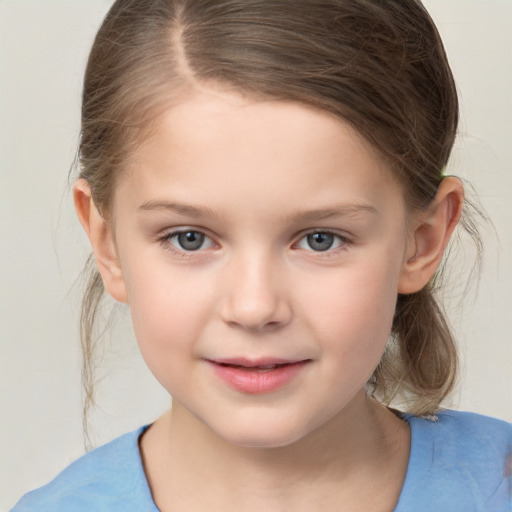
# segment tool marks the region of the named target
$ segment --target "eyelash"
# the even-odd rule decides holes
[[[331,256],[336,252],[340,250],[344,250],[348,247],[353,243],[350,239],[334,231],[327,229],[314,229],[302,234],[298,241],[292,245],[294,248],[298,246],[302,240],[306,239],[308,236],[317,234],[328,235],[333,236],[335,240],[337,240],[339,244],[333,248],[330,247],[323,251],[316,251],[311,248],[311,249],[307,251],[320,256],[327,257]]]
[[[196,250],[190,250],[176,247],[172,242],[172,240],[183,234],[192,233],[203,236],[205,240],[209,240],[212,247],[216,245],[210,236],[200,229],[186,228],[172,231],[157,239],[165,249],[184,258],[190,257],[197,253],[202,252],[201,247]],[[305,250],[314,254],[326,257],[332,256],[332,253],[345,249],[354,243],[350,239],[334,231],[327,229],[315,229],[302,234],[298,240],[292,246],[293,249],[300,249],[299,244],[309,236],[317,234],[328,235],[332,236],[338,241],[338,245],[333,248],[330,247],[323,251],[316,251],[311,248]]]
[[[181,249],[175,246],[172,241],[173,239],[178,237],[183,234],[190,233],[198,234],[204,237],[205,240],[210,240],[211,245],[215,245],[211,237],[209,236],[203,231],[199,229],[189,228],[182,229],[178,229],[167,233],[161,237],[157,239],[165,249],[184,258],[190,257],[197,253],[201,252],[201,248],[194,250],[187,250],[183,248]]]

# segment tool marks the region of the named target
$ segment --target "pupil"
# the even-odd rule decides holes
[[[333,245],[334,239],[334,235],[327,233],[316,233],[308,235],[308,243],[313,250],[320,251],[325,251],[329,249]]]
[[[196,232],[186,232],[178,234],[178,241],[182,248],[189,250],[195,250],[199,249],[202,245],[204,241],[204,235],[200,233]]]

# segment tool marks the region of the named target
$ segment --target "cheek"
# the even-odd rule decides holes
[[[318,338],[324,341],[326,351],[335,355],[332,361],[340,361],[365,370],[369,377],[380,360],[390,335],[397,297],[398,270],[392,267],[375,263],[371,265],[359,265],[326,279],[323,287],[316,286],[308,288],[309,318]]]
[[[135,335],[143,357],[154,374],[161,380],[159,374],[167,373],[174,364],[178,365],[181,356],[191,353],[203,327],[208,320],[210,313],[211,296],[210,287],[203,286],[204,280],[198,274],[174,268],[164,263],[157,264],[151,265],[127,265],[129,270],[126,276],[129,304]]]

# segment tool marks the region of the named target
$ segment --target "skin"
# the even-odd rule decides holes
[[[73,189],[78,215],[89,236],[108,292],[118,301],[128,303],[141,353],[152,372],[173,397],[173,410],[157,420],[141,439],[141,452],[154,499],[161,510],[319,510],[370,510],[394,510],[406,472],[410,439],[408,424],[366,396],[364,389],[384,351],[391,328],[397,294],[420,290],[434,273],[460,213],[463,195],[461,183],[452,177],[444,180],[432,205],[423,212],[408,212],[402,188],[381,156],[346,123],[327,114],[297,103],[252,100],[216,90],[202,90],[166,111],[149,139],[133,154],[115,190],[111,226],[102,219],[93,203],[87,183],[80,179]],[[207,360],[230,357],[272,357],[308,361],[297,377],[277,391],[257,395],[234,390],[216,376]],[[180,229],[203,232],[207,238],[199,250],[184,251],[175,232]],[[333,232],[333,248],[315,252],[306,234]]]

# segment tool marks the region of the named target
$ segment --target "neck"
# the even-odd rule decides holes
[[[346,494],[342,502],[346,503],[358,495],[357,490],[378,480],[390,490],[391,500],[396,502],[406,470],[408,455],[408,426],[391,413],[368,398],[362,391],[335,417],[300,440],[286,446],[270,448],[253,448],[234,445],[219,437],[178,403],[173,404],[173,410],[163,416],[148,430],[141,443],[143,458],[150,485],[156,502],[162,511],[176,507],[176,500],[181,494],[184,500],[197,495],[198,481],[211,511],[213,502],[235,504],[234,510],[272,510],[272,503],[279,511],[285,506],[298,510],[315,510],[319,496],[331,496],[339,501],[341,495]],[[383,467],[389,468],[391,460],[399,460],[395,471],[382,472]],[[196,510],[189,502],[183,510]],[[386,479],[390,479],[399,483],[390,486]],[[219,505],[218,510],[232,510]],[[197,502],[197,510],[202,509]]]

